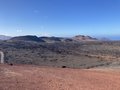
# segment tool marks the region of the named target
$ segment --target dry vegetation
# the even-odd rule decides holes
[[[9,40],[7,41],[0,41],[0,50],[2,50],[5,54],[5,61],[6,63],[21,64],[32,64],[42,66],[62,67],[65,66],[69,68],[90,68],[102,66],[107,66],[111,65],[115,62],[116,62],[116,66],[119,66],[120,64],[120,53],[119,55],[120,49],[120,42],[118,41],[99,41],[81,42],[70,42],[44,43],[29,41],[13,41]]]

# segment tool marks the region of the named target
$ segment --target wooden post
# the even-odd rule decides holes
[[[1,50],[0,52],[1,58],[0,63],[3,64],[4,64],[4,54]]]

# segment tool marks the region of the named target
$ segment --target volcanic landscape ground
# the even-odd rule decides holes
[[[53,42],[50,43],[46,42],[28,41],[22,40],[24,41],[14,40],[8,40],[6,41],[0,41],[0,51],[4,52],[5,56],[5,63],[4,65],[0,64],[0,90],[120,90],[120,41],[98,41],[78,42],[74,42],[69,40],[62,42]],[[28,37],[27,40],[29,39]]]
[[[6,65],[0,65],[0,90],[120,90],[120,71],[116,69],[78,69],[62,68],[42,67],[38,66],[22,65],[12,65],[14,66]]]

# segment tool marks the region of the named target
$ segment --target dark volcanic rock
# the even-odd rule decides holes
[[[60,42],[61,40],[61,38],[57,37],[40,37],[40,39],[44,40],[46,42]]]

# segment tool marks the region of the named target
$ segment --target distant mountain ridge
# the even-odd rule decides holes
[[[2,35],[0,35],[0,40],[8,40],[12,38],[13,37]]]
[[[79,35],[76,36],[72,38],[68,38],[58,37],[40,37],[29,35],[25,35],[27,36],[20,36],[11,38],[10,40],[11,40],[17,41],[15,40],[23,41],[29,41],[42,42],[52,43],[57,42],[73,42],[86,41],[94,41],[98,39],[94,38],[93,38],[89,36]]]

